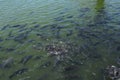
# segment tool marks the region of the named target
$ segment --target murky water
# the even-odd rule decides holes
[[[120,0],[33,0],[0,0],[0,80],[105,80],[104,69],[109,65],[113,65],[120,66]]]

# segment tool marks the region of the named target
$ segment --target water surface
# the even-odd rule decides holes
[[[109,65],[113,65],[120,66],[117,61],[120,56],[120,0],[34,0],[36,1],[30,0],[0,0],[0,64],[0,79],[3,80],[104,80],[104,69]],[[45,48],[49,45],[53,45],[57,46],[66,45],[68,50],[66,58],[66,56],[56,64],[56,56],[48,56],[47,53],[49,53]],[[13,62],[8,61],[8,64],[4,62],[12,58]]]

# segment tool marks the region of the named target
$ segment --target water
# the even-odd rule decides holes
[[[120,66],[117,61],[120,56],[120,1],[118,0],[60,0],[34,0],[36,1],[30,0],[0,0],[0,80],[105,80],[104,74],[104,70],[107,66],[111,65]],[[50,54],[50,51],[54,53],[55,52],[66,53],[59,55],[51,56],[47,55]],[[48,45],[53,48],[46,49]]]

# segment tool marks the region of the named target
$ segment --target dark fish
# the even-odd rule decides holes
[[[36,34],[36,35],[41,38],[43,39],[47,38],[46,37],[39,33]]]
[[[78,11],[82,12],[86,12],[90,11],[90,8],[82,8]]]
[[[31,11],[29,14],[30,15],[32,15],[36,12]]]
[[[44,75],[37,79],[38,80],[46,80],[46,79],[48,76],[48,74],[44,74]]]
[[[118,12],[113,14],[114,15],[117,16],[115,15],[120,15],[120,13]]]
[[[53,19],[56,21],[63,21],[64,20],[64,16],[61,16]]]
[[[84,62],[80,61],[75,60],[77,61],[73,60],[69,60],[72,64],[77,65],[82,65],[83,63]]]
[[[0,42],[4,41],[2,40],[4,39],[0,38]]]
[[[14,40],[18,42],[22,43],[22,40],[27,39],[28,34],[26,33],[22,33],[17,36],[13,38],[15,39]]]
[[[61,29],[65,28],[65,26],[57,26],[57,29]]]
[[[79,75],[73,74],[65,74],[64,76],[65,80],[83,80]]]
[[[39,55],[38,55],[34,57],[34,60],[39,60],[43,57]]]
[[[6,50],[9,52],[14,51],[16,49],[14,48],[7,48]]]
[[[99,41],[94,43],[93,42],[93,46],[96,46],[101,44],[103,42]]]
[[[29,43],[35,42],[35,40],[31,39],[26,41]]]
[[[83,13],[81,14],[79,14],[78,17],[79,18],[83,17],[85,14]]]
[[[120,57],[118,57],[116,62],[118,62],[116,63],[120,65]]]
[[[27,28],[22,28],[18,31],[20,32],[27,31]]]
[[[80,26],[80,23],[79,22],[71,21],[69,22],[73,24],[76,26]]]
[[[120,51],[120,46],[119,46],[115,49],[118,51]]]
[[[77,66],[73,65],[66,67],[64,69],[65,72],[77,70],[79,68]]]
[[[45,68],[51,65],[51,62],[49,61],[47,62],[46,62],[39,67],[41,67]]]
[[[67,18],[73,18],[73,15],[69,15],[71,16],[67,16]]]
[[[35,27],[33,28],[36,28],[41,27],[39,26],[41,25],[37,24],[33,26]]]
[[[3,68],[2,64],[0,64],[0,68]]]
[[[58,14],[65,14],[65,12],[61,12]]]
[[[23,57],[20,62],[21,63],[25,65],[33,56],[34,55],[29,55],[24,57]]]
[[[13,28],[23,28],[28,24],[21,25],[17,24],[19,25],[10,26]]]
[[[12,35],[12,31],[10,31],[8,35],[10,38]]]
[[[67,36],[71,36],[73,34],[73,30],[69,30],[67,34],[65,35]]]
[[[41,30],[42,28],[42,30],[47,28],[51,26],[49,25],[45,25],[40,28]]]
[[[11,26],[14,27],[20,27],[22,25],[13,25],[15,26]]]
[[[4,26],[2,26],[4,27],[0,29],[3,30],[4,30],[10,26],[8,25]]]
[[[60,65],[59,64],[63,61],[61,61],[57,59],[55,59],[53,67],[55,67],[52,69],[58,68],[56,67]]]
[[[38,44],[31,46],[36,50],[42,50],[42,45],[43,47],[42,43],[38,43]]]
[[[28,71],[28,68],[24,68],[20,69],[16,71],[11,75],[8,77],[11,79],[15,76],[20,75]]]
[[[60,38],[60,30],[57,30],[55,33],[56,38]]]
[[[0,46],[0,49],[4,48]]]
[[[77,36],[82,38],[85,39],[89,39],[90,37],[86,35],[79,33],[78,32]]]
[[[98,38],[99,38],[99,36],[93,33],[92,33],[87,34],[93,37]]]
[[[11,57],[9,58],[4,61],[3,62],[1,65],[2,68],[7,68],[11,67],[11,66],[13,63],[14,62],[13,57]]]
[[[100,21],[97,19],[95,23],[97,24],[95,25],[99,25],[97,26],[102,25],[108,24],[107,23],[107,21]]]

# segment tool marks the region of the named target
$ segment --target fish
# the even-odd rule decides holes
[[[49,75],[47,74],[45,74],[41,76],[36,80],[46,80],[46,77],[47,79]]]
[[[16,49],[14,48],[7,48],[6,50],[9,52],[14,51]]]
[[[34,55],[28,55],[24,57],[23,57],[19,63],[21,63],[25,65],[33,56]]]
[[[80,18],[84,16],[86,15],[83,13],[81,14],[80,15],[79,13],[78,18]]]
[[[27,31],[27,28],[21,28],[21,30],[20,28],[18,32],[22,32]]]
[[[57,26],[57,29],[61,29],[65,28],[65,26]]]
[[[8,35],[10,38],[12,35],[12,31],[10,31]]]
[[[33,26],[35,27],[33,28],[37,28],[41,25],[37,24]]]
[[[68,73],[70,74],[64,74],[64,80],[83,80],[80,76],[72,73]]]
[[[6,25],[2,27],[1,30],[3,30],[7,29],[10,25]]]
[[[73,30],[68,30],[68,34],[67,32],[66,36],[71,36],[73,34]]]
[[[0,38],[0,42],[4,41],[2,40],[4,39]]]
[[[22,25],[19,24],[11,26],[11,28],[24,28],[27,24]]]
[[[14,61],[13,57],[9,57],[8,59],[4,60],[2,64],[1,63],[1,68],[8,68],[12,66],[10,65],[12,65]]]
[[[8,77],[10,78],[8,79],[11,79],[15,76],[20,75],[28,71],[28,68],[23,68],[21,69],[20,69],[16,71]]]
[[[47,62],[46,62],[39,67],[41,67],[45,68],[51,65],[51,62],[49,61]]]
[[[90,11],[90,8],[82,8],[77,11],[81,12],[85,12],[83,13]]]
[[[120,46],[119,46],[115,49],[118,51],[120,51]]]
[[[71,16],[67,16],[67,18],[73,18],[73,15],[69,15]]]
[[[41,30],[45,30],[47,28],[51,26],[49,25],[45,25],[40,28]]]
[[[64,71],[67,72],[71,71],[75,71],[79,68],[78,67],[74,65],[71,65],[66,67],[65,66]]]
[[[24,42],[22,40],[26,39],[28,35],[27,33],[22,33],[18,35],[19,36],[14,37],[14,41],[16,41],[20,43]]]
[[[119,64],[120,66],[120,57],[118,57],[116,61],[118,65]]]
[[[63,21],[64,20],[64,16],[61,16],[53,19],[56,21]]]
[[[11,26],[14,27],[20,27],[22,25],[13,25],[15,26]]]
[[[55,33],[56,38],[60,38],[60,30],[57,30]]]

